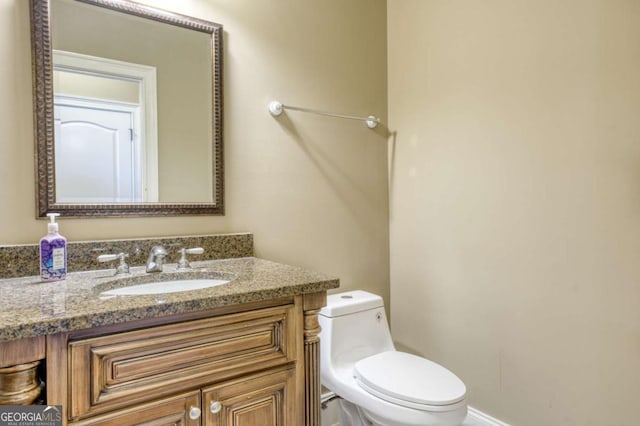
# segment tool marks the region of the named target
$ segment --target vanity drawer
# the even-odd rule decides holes
[[[68,360],[69,418],[74,419],[195,388],[237,376],[294,361],[296,352],[296,323],[294,305],[282,306],[132,331],[68,342]]]

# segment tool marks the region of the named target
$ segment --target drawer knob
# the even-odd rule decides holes
[[[190,406],[189,415],[190,419],[195,420],[199,418],[201,414],[201,412],[200,408],[193,406],[191,408]]]
[[[222,405],[221,403],[217,401],[214,401],[210,403],[210,412],[213,414],[215,414],[221,411],[222,407]]]

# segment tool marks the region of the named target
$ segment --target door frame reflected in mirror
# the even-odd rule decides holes
[[[53,49],[54,91],[54,123],[56,200],[61,203],[86,203],[159,202],[158,173],[157,94],[156,67]],[[122,138],[116,137],[123,133],[110,124],[112,117],[128,112],[129,119]],[[103,156],[100,149],[90,149],[100,141],[107,137],[109,151]],[[130,155],[125,163],[114,164],[109,161],[121,160],[124,153]],[[59,152],[62,146],[70,147],[64,152]],[[121,145],[123,149],[115,149],[115,145]],[[76,151],[81,151],[84,155],[77,155]],[[64,110],[66,117],[62,120]]]

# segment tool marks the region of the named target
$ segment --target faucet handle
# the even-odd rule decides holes
[[[120,262],[116,269],[115,275],[128,274],[129,272],[129,266],[125,260],[129,255],[122,252],[117,254],[109,254],[99,255],[96,259],[100,262],[107,262],[115,260],[119,260]]]
[[[192,269],[186,255],[189,254],[204,254],[204,249],[200,247],[195,248],[191,248],[187,249],[183,248],[179,250],[181,256],[178,262],[177,270],[185,270]]]

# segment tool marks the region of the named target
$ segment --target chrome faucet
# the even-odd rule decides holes
[[[153,246],[149,253],[149,256],[147,261],[146,270],[147,273],[154,272],[162,272],[163,265],[163,261],[167,253],[164,247],[160,246]]]

